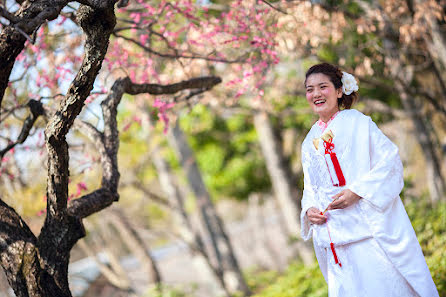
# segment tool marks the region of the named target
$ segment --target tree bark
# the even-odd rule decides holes
[[[254,114],[254,123],[257,133],[259,141],[273,187],[274,192],[284,219],[287,228],[288,236],[298,236],[301,230],[300,221],[300,215],[301,209],[298,202],[300,197],[296,188],[292,186],[291,178],[286,167],[285,161],[280,144],[275,136],[268,116],[266,112],[261,111]],[[298,253],[304,263],[308,265],[313,264],[313,249],[309,246],[301,241],[298,247]]]
[[[226,233],[224,226],[221,219],[217,213],[213,204],[209,193],[206,188],[196,162],[195,158],[183,132],[177,123],[171,130],[168,138],[171,145],[176,151],[182,167],[185,171],[189,184],[196,197],[201,221],[204,227],[206,233],[206,237],[210,239],[212,247],[212,254],[219,268],[226,288],[232,293],[240,291],[246,295],[250,295],[250,291],[243,277],[236,258],[229,238]]]

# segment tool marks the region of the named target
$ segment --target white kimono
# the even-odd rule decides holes
[[[323,144],[316,149],[313,139],[321,137],[323,131],[317,124],[313,125],[302,145],[302,160],[304,175],[301,222],[303,239],[308,240],[312,235],[316,254],[322,272],[328,284],[330,297],[345,296],[357,297],[364,296],[404,297],[409,296],[434,297],[438,294],[415,234],[399,195],[403,187],[403,170],[397,147],[384,135],[370,118],[356,110],[342,110],[328,125],[325,130],[333,133],[334,150],[336,154],[346,182],[345,187],[334,186],[328,169]],[[311,207],[315,207],[322,211],[326,209],[333,196],[344,189],[349,189],[363,198],[348,208],[328,211],[327,223],[320,225],[310,224],[305,212]],[[343,266],[336,265],[330,246],[330,242],[334,243],[336,254]]]

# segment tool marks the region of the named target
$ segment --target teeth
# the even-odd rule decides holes
[[[325,100],[318,100],[313,103],[315,104],[325,103]]]

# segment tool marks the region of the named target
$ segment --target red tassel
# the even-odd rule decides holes
[[[339,184],[335,185],[336,186],[345,186],[346,183],[345,180],[343,173],[336,155],[337,154],[333,152],[334,146],[333,142],[332,144],[332,139],[329,139],[329,141],[324,141],[325,153],[325,154],[329,154],[334,167],[337,178],[338,178]]]
[[[341,268],[342,266],[342,265],[339,261],[337,257],[336,250],[335,252],[334,244],[331,242],[330,244],[333,255],[335,260],[335,264],[338,264]]]
[[[345,179],[343,175],[343,173],[336,155],[336,153],[330,153],[330,156],[339,182],[339,186],[343,186],[346,184]]]

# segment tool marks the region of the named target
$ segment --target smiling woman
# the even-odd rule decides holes
[[[319,115],[322,121],[327,122],[339,109],[338,102],[338,98],[342,97],[342,89],[336,89],[328,76],[324,74],[320,73],[316,73],[309,76],[306,82],[306,97],[313,111],[314,112]]]
[[[306,98],[315,113],[319,115],[320,119],[324,122],[327,122],[340,108],[349,109],[358,97],[356,91],[358,91],[358,87],[353,76],[345,72],[342,72],[337,68],[327,63],[323,63],[321,64],[315,65],[308,70],[306,74],[305,86],[306,90]]]
[[[350,108],[357,99],[358,86],[353,76],[330,64],[324,63],[313,66],[307,71],[305,83],[307,101],[319,118],[307,135],[302,145],[302,165],[304,173],[304,187],[301,218],[302,236],[307,241],[312,235],[316,254],[322,272],[327,282],[330,297],[382,296],[391,297],[433,297],[438,295],[420,247],[399,195],[403,187],[403,169],[397,148],[379,129],[368,116]]]

